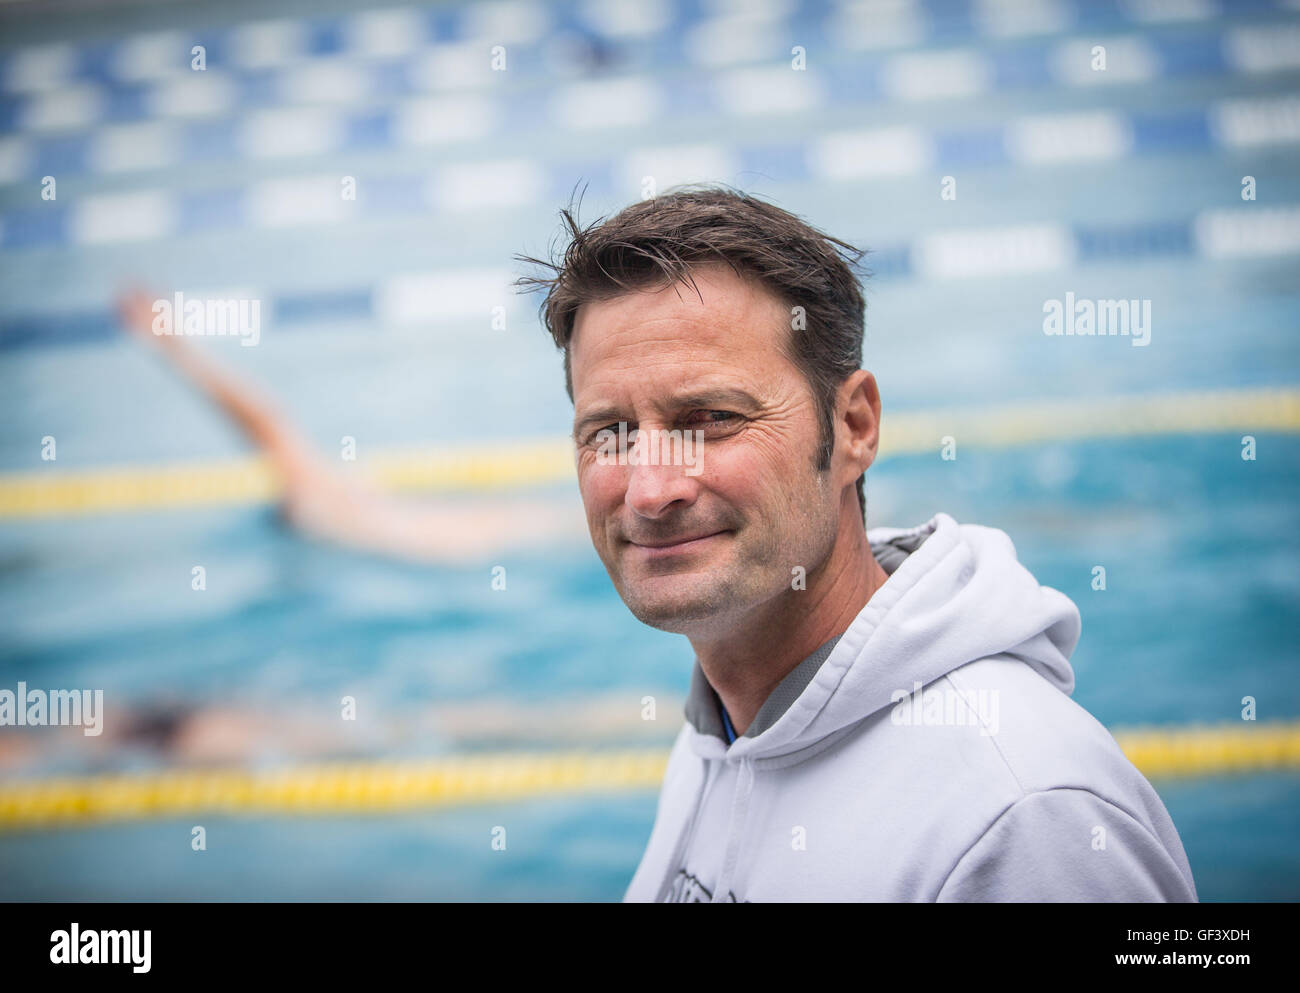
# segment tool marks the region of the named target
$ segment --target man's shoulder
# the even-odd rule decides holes
[[[1060,831],[1083,831],[1090,836],[1098,828],[1143,839],[1163,850],[1186,878],[1191,877],[1176,829],[1155,789],[1124,752],[1112,734],[1094,715],[1018,659],[1004,656],[979,660],[949,673],[945,680],[978,704],[980,690],[985,691],[984,714],[996,707],[996,732],[982,736],[978,754],[968,753],[965,760],[989,771],[989,782],[998,786],[995,816],[989,820],[981,837],[1038,823],[1055,823]]]
[[[802,768],[823,789],[832,779],[850,800],[850,810],[874,811],[882,795],[905,796],[907,814],[915,822],[928,823],[950,843],[970,843],[1006,810],[1028,796],[1058,790],[1082,790],[1126,812],[1152,831],[1163,831],[1169,817],[1154,790],[1107,729],[1094,716],[1023,661],[1009,656],[992,656],[963,665],[866,718],[842,744],[827,750],[822,761],[815,757]]]
[[[1086,788],[1116,803],[1141,777],[1108,729],[1093,714],[1018,658],[998,656],[982,659],[953,670],[943,679],[958,697],[995,726],[982,728],[989,759],[1003,762],[1024,795],[1058,787]]]

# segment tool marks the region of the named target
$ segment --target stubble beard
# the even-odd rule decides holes
[[[777,598],[791,598],[804,594],[795,584],[795,566],[803,567],[805,582],[831,557],[838,529],[833,515],[817,515],[816,508],[825,507],[827,472],[817,472],[808,496],[819,502],[811,506],[804,500],[784,513],[805,518],[789,533],[779,526],[763,527],[764,522],[746,521],[725,537],[728,547],[714,551],[696,567],[702,571],[683,570],[655,575],[646,573],[629,585],[620,569],[606,567],[625,605],[641,622],[660,630],[695,637],[716,637],[725,634],[751,612]],[[709,562],[721,558],[722,566],[709,573]]]

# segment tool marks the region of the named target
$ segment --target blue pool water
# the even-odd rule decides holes
[[[3,527],[6,665],[36,685],[102,686],[110,700],[189,699],[329,712],[341,695],[355,694],[377,725],[398,725],[431,704],[503,695],[545,711],[595,691],[625,693],[630,709],[646,694],[681,698],[691,661],[686,641],[640,626],[621,605],[592,550],[580,547],[510,561],[508,593],[491,591],[487,566],[454,570],[398,566],[300,542],[262,511],[228,511]],[[875,470],[868,493],[873,522],[911,524],[943,508],[958,519],[1005,528],[1040,581],[1072,596],[1083,614],[1083,636],[1074,657],[1077,700],[1111,728],[1238,720],[1242,696],[1256,696],[1261,720],[1300,714],[1300,684],[1294,669],[1293,619],[1300,597],[1295,492],[1300,440],[1265,437],[1269,458],[1242,464],[1231,436],[966,451],[955,464],[928,457],[899,457]],[[654,794],[545,800],[393,817],[253,820],[195,819],[209,828],[209,852],[190,853],[188,820],[0,837],[0,876],[12,896],[171,898],[616,899],[631,874],[654,813]],[[1183,836],[1204,900],[1294,898],[1299,875],[1293,846],[1300,805],[1300,778],[1278,774],[1156,784]],[[441,754],[436,727],[384,754]],[[188,563],[200,559],[219,580],[201,597],[187,589]],[[491,827],[508,830],[508,855],[489,848]],[[1107,565],[1107,590],[1090,589],[1095,564]],[[666,736],[681,718],[663,714]]]

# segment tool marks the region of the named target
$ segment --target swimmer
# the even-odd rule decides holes
[[[473,505],[414,503],[396,499],[331,465],[261,391],[223,367],[181,335],[154,334],[153,296],[137,289],[120,297],[119,314],[124,324],[137,338],[148,341],[176,370],[239,426],[271,465],[281,485],[281,509],[287,524],[309,537],[354,549],[405,560],[462,564],[501,552],[587,538],[584,515],[569,503],[522,498],[477,500]]]

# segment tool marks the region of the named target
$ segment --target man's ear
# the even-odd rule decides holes
[[[836,427],[847,462],[846,485],[853,482],[874,463],[878,450],[881,404],[878,388],[873,374],[865,370],[857,370],[840,387],[837,409],[840,415]]]

